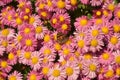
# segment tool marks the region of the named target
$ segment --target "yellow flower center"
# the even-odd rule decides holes
[[[44,17],[47,17],[47,13],[44,11],[42,13],[41,11],[41,15]]]
[[[96,14],[98,16],[102,15],[101,14],[101,11],[97,11]]]
[[[53,20],[52,18],[52,23],[55,24],[57,23],[57,19],[55,17]]]
[[[107,53],[104,53],[103,52],[102,57],[104,60],[108,60],[110,57],[111,56]]]
[[[77,43],[80,48],[83,48],[84,46],[84,40],[79,40],[78,43]]]
[[[48,0],[47,4],[50,8],[52,6],[52,2],[49,0]]]
[[[45,4],[41,3],[39,5],[39,9],[43,9],[45,6]]]
[[[25,28],[24,31],[24,33],[29,34],[31,32],[30,28]]]
[[[92,55],[90,54],[85,54],[84,57],[87,61],[88,60],[92,59]]]
[[[9,31],[8,29],[3,29],[2,32],[3,37],[4,36],[8,36],[10,32]]]
[[[103,14],[106,16],[108,16],[108,14],[109,14],[107,10],[103,10]]]
[[[117,68],[116,71],[116,75],[120,76],[120,68]]]
[[[7,47],[8,46],[8,42],[6,41],[2,41],[2,46]]]
[[[96,39],[92,39],[94,40],[91,40],[91,46],[96,47],[98,45],[98,41]]]
[[[61,45],[57,43],[54,45],[54,46],[56,50],[60,50],[61,49]]]
[[[74,53],[76,57],[79,57],[80,55],[81,54],[77,51]]]
[[[6,68],[8,65],[9,64],[5,61],[1,61],[1,66],[2,68]]]
[[[108,27],[102,27],[102,31],[104,34],[108,34],[109,32],[109,31]]]
[[[99,35],[99,31],[97,30],[92,30],[92,36],[93,36],[95,37]]]
[[[19,43],[22,39],[22,36],[20,35],[19,36],[18,34],[17,39]]]
[[[120,11],[116,11],[118,12],[116,13],[118,18],[120,18]]]
[[[26,15],[22,18],[24,18],[24,20],[28,20],[30,18]]]
[[[47,67],[43,67],[42,69],[42,73],[45,75],[47,75],[49,71],[49,68]]]
[[[59,0],[57,3],[57,7],[61,9],[63,9],[65,6],[65,2],[61,0]]]
[[[114,11],[115,8],[114,4],[108,4],[108,8],[110,11]]]
[[[46,63],[48,62],[48,58],[44,58],[43,61],[43,63],[47,64]]]
[[[31,57],[31,53],[30,52],[26,52],[25,51],[24,56],[26,59],[30,59]]]
[[[70,76],[72,75],[74,71],[73,68],[69,67],[67,67],[66,69],[66,73],[69,77]]]
[[[111,44],[116,45],[118,42],[118,38],[114,36],[113,37],[112,36],[110,40]]]
[[[35,30],[37,32],[35,33],[39,33],[38,34],[42,32],[43,30],[41,26],[37,26]]]
[[[66,60],[64,60],[61,62],[62,66],[66,64],[67,63]]]
[[[38,57],[33,57],[32,60],[32,62],[34,65],[38,63],[39,60]]]
[[[29,13],[30,11],[29,7],[28,9],[27,7],[25,10],[26,13]]]
[[[83,19],[81,20],[80,21],[80,25],[82,26],[86,26],[88,22],[87,19]]]
[[[66,19],[63,18],[65,17],[61,15],[60,17],[59,15],[59,19],[61,23],[62,22]]]
[[[92,72],[96,71],[97,68],[95,64],[90,64],[89,67],[90,71],[94,71]]]
[[[64,30],[68,29],[68,25],[67,24],[63,24],[62,27],[63,31]]]
[[[97,25],[102,24],[103,20],[102,22],[102,19],[96,19],[96,23]]]
[[[16,76],[13,75],[9,77],[9,80],[17,80]]]
[[[49,35],[45,35],[44,38],[44,39],[45,42],[49,42],[50,40],[50,36]]]
[[[120,64],[120,55],[115,57],[115,62],[119,64]]]
[[[9,60],[13,60],[14,58],[14,54],[13,53],[9,53],[8,56],[8,57]]]
[[[82,63],[79,63],[78,66],[80,70],[84,69],[82,67]]]
[[[105,75],[106,75],[107,78],[109,78],[113,77],[114,74],[113,70],[108,70]]]
[[[18,7],[21,8],[26,4],[24,2],[20,2],[22,3],[19,3]]]
[[[23,23],[21,19],[19,18],[17,18],[16,21],[17,24],[20,25]]]
[[[32,40],[28,39],[25,41],[26,46],[32,46]]]
[[[74,61],[75,58],[72,56],[68,59],[71,61]]]
[[[33,24],[35,22],[35,18],[34,17],[30,17],[29,22],[31,24]]]
[[[8,20],[11,21],[12,20],[12,16],[10,15],[8,15]]]
[[[60,76],[60,70],[55,69],[52,73],[53,76],[56,77]]]
[[[47,55],[51,54],[51,50],[49,49],[45,49],[44,52],[45,55]]]
[[[68,49],[64,49],[63,52],[64,55],[68,55],[70,52],[70,50]]]
[[[31,74],[30,76],[30,80],[37,80],[37,78],[35,74]]]
[[[120,32],[120,26],[116,24],[114,26],[113,24],[114,32],[118,33],[116,32]]]
[[[75,6],[77,4],[77,0],[70,0],[71,5]]]

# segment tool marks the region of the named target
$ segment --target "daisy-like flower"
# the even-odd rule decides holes
[[[119,33],[113,33],[115,34],[111,36],[109,40],[108,47],[108,49],[112,50],[116,50],[119,49],[120,43],[120,37]]]
[[[21,43],[22,47],[22,49],[29,51],[34,51],[37,45],[36,46],[37,42],[36,39],[33,37],[24,37],[26,38],[22,39]]]
[[[114,11],[114,15],[115,17],[120,19],[120,9],[119,11],[120,7],[117,6]]]
[[[76,43],[77,51],[80,51],[78,52],[83,53],[88,52],[89,47],[88,49],[88,47],[89,41],[87,41],[87,37],[82,37],[78,36],[77,38],[76,36]]]
[[[76,29],[76,30],[81,31],[81,29],[85,29],[89,28],[89,27],[91,24],[90,20],[87,20],[89,19],[85,16],[83,16],[78,18],[77,18],[75,23],[74,24],[74,25]]]
[[[9,65],[8,61],[2,60],[0,60],[0,70],[4,72],[8,72],[6,73],[11,72],[9,71],[13,68]]]
[[[103,0],[91,0],[90,2],[92,6],[100,6],[102,4]]]
[[[96,77],[97,76],[96,72],[97,73],[99,69],[99,61],[98,63],[97,59],[92,59],[88,61],[85,61],[83,64],[83,70],[82,71],[83,75],[87,75],[85,76],[92,79]]]
[[[8,80],[22,80],[23,76],[22,78],[22,74],[16,71],[15,71],[9,75],[8,76]]]
[[[67,5],[65,6],[67,6],[67,10],[75,10],[77,7],[78,1],[76,0],[66,0]]]
[[[26,23],[20,26],[19,27],[19,31],[21,35],[28,36],[34,36],[35,34],[35,28],[33,27],[34,26]]]
[[[114,33],[119,33],[120,31],[120,22],[119,18],[115,18],[111,21],[111,26],[112,24],[113,28]]]
[[[19,58],[19,62],[25,64],[25,65],[29,65],[30,64],[31,56],[32,52],[31,51],[27,51],[21,50],[21,52]]]
[[[40,69],[41,68],[41,64],[43,59],[43,57],[41,53],[37,51],[33,52],[32,52],[31,56],[30,65],[34,71],[36,71]]]
[[[120,51],[118,50],[112,53],[114,56],[114,61],[116,65],[120,65]]]
[[[69,62],[67,62],[65,66],[65,72],[67,76],[67,80],[74,80],[72,79],[76,80],[77,80],[77,79],[79,75],[79,70],[80,72],[79,68],[76,63],[72,63],[72,64]]]
[[[112,12],[106,9],[102,9],[102,13],[103,15],[102,16],[110,20],[112,17]]]
[[[41,24],[40,17],[37,15],[30,15],[29,18],[29,24],[34,25],[32,26],[37,26]]]
[[[104,65],[112,64],[112,63],[114,59],[114,55],[109,51],[104,51],[99,57],[99,62]]]
[[[45,7],[46,9],[51,12],[55,11],[55,7],[54,0],[46,0],[45,4],[46,2]]]
[[[59,65],[60,64],[54,64],[54,66],[50,68],[50,71],[48,75],[48,79],[51,80],[64,80],[66,77],[64,69],[64,67]]]
[[[92,36],[89,42],[89,46],[90,44],[89,50],[93,52],[100,51],[100,48],[101,50],[103,45],[104,47],[104,44],[102,40],[102,38],[98,37],[94,38]]]
[[[30,73],[28,73],[27,80],[39,80],[43,77],[37,72],[35,71],[30,71]]]
[[[8,61],[10,65],[13,65],[17,63],[17,56],[14,52],[10,52],[8,55]]]

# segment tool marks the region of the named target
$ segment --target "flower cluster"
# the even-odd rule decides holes
[[[120,2],[117,0],[0,0],[0,80],[94,80],[92,79],[99,80],[116,80],[120,79]]]

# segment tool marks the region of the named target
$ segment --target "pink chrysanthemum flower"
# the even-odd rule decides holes
[[[102,4],[103,0],[91,0],[90,2],[92,6],[100,6]]]
[[[35,30],[34,26],[26,23],[20,26],[19,27],[19,31],[21,35],[26,36],[34,36],[35,34]]]
[[[65,66],[65,72],[67,76],[67,80],[74,80],[72,79],[77,80],[78,76],[79,76],[79,72],[80,72],[79,68],[76,63],[72,63],[72,64],[69,62],[67,62]]]
[[[89,19],[85,16],[83,16],[78,18],[77,18],[75,23],[74,24],[74,25],[76,29],[76,30],[81,31],[81,29],[88,29],[91,24],[90,20],[87,20]]]
[[[52,46],[44,45],[40,50],[40,51],[43,55],[47,57],[47,56],[52,57],[50,58],[55,59],[55,55],[56,56],[54,48],[50,47]],[[49,55],[50,55],[51,56],[49,56]]]
[[[17,63],[17,56],[14,52],[10,52],[8,55],[8,61],[10,65],[13,65]]]
[[[64,67],[59,65],[60,64],[55,64],[53,65],[55,66],[51,67],[48,77],[49,80],[64,80],[66,77],[64,69]]]
[[[94,38],[92,36],[89,42],[89,46],[90,44],[89,50],[93,52],[100,51],[100,48],[101,50],[103,45],[104,47],[104,44],[101,37],[98,37]]]
[[[43,59],[43,57],[41,53],[37,51],[33,52],[32,51],[31,57],[30,64],[33,70],[37,71],[38,70],[41,68],[41,64]]]
[[[119,33],[113,33],[115,34],[111,36],[109,40],[108,47],[107,45],[108,49],[112,50],[116,50],[119,49],[120,43],[120,37]]]
[[[120,51],[118,50],[112,53],[114,56],[114,61],[116,65],[120,65]]]
[[[88,49],[88,47],[89,41],[87,41],[87,37],[84,37],[76,36],[76,43],[77,51],[80,51],[78,52],[83,53],[88,52],[89,47]]]
[[[32,52],[30,51],[26,51],[22,50],[19,57],[19,62],[25,64],[25,65],[29,65],[30,64],[31,56]]]
[[[67,9],[68,10],[75,10],[77,7],[78,1],[76,0],[66,0],[67,5],[66,3]]]
[[[97,38],[95,37],[101,37],[102,39],[103,36],[101,32],[101,29],[100,28],[102,27],[94,25],[90,27],[88,35],[91,37]]]
[[[117,6],[114,11],[114,15],[115,17],[120,19],[120,7]]]
[[[8,80],[22,80],[23,76],[22,78],[22,74],[16,71],[15,70],[12,74],[8,75]]]
[[[40,18],[38,15],[30,15],[29,18],[29,24],[34,25],[32,26],[36,26],[41,25],[42,21],[41,23]]]
[[[84,76],[85,74],[87,78],[88,77],[92,79],[96,77],[98,75],[96,74],[99,70],[99,61],[98,63],[97,59],[92,59],[88,61],[85,61],[83,64],[83,69],[82,72]]]
[[[89,0],[80,0],[82,4],[89,4]]]
[[[34,51],[37,45],[36,46],[37,42],[36,39],[33,37],[24,37],[26,38],[22,39],[21,43],[22,47],[22,49],[29,51]]]
[[[35,36],[37,40],[38,39],[39,41],[39,39],[43,39],[45,35],[48,31],[49,30],[45,27],[41,25],[35,27],[35,34],[36,32]]]
[[[104,65],[112,64],[112,63],[114,59],[114,58],[113,54],[109,51],[105,51],[100,55],[99,60],[99,62]]]
[[[120,22],[119,18],[113,18],[115,19],[111,20],[111,24],[113,28],[114,33],[119,33],[120,31]]]
[[[117,67],[115,70],[116,77],[119,78],[120,76],[120,67]]]
[[[112,17],[112,12],[106,9],[102,9],[102,15],[103,13],[102,17],[104,17],[110,20]]]
[[[4,72],[8,72],[6,73],[11,72],[9,71],[13,68],[9,65],[8,61],[2,60],[0,60],[0,70]]]
[[[30,73],[28,73],[27,80],[40,80],[42,77],[39,73],[34,71],[30,71]]]

